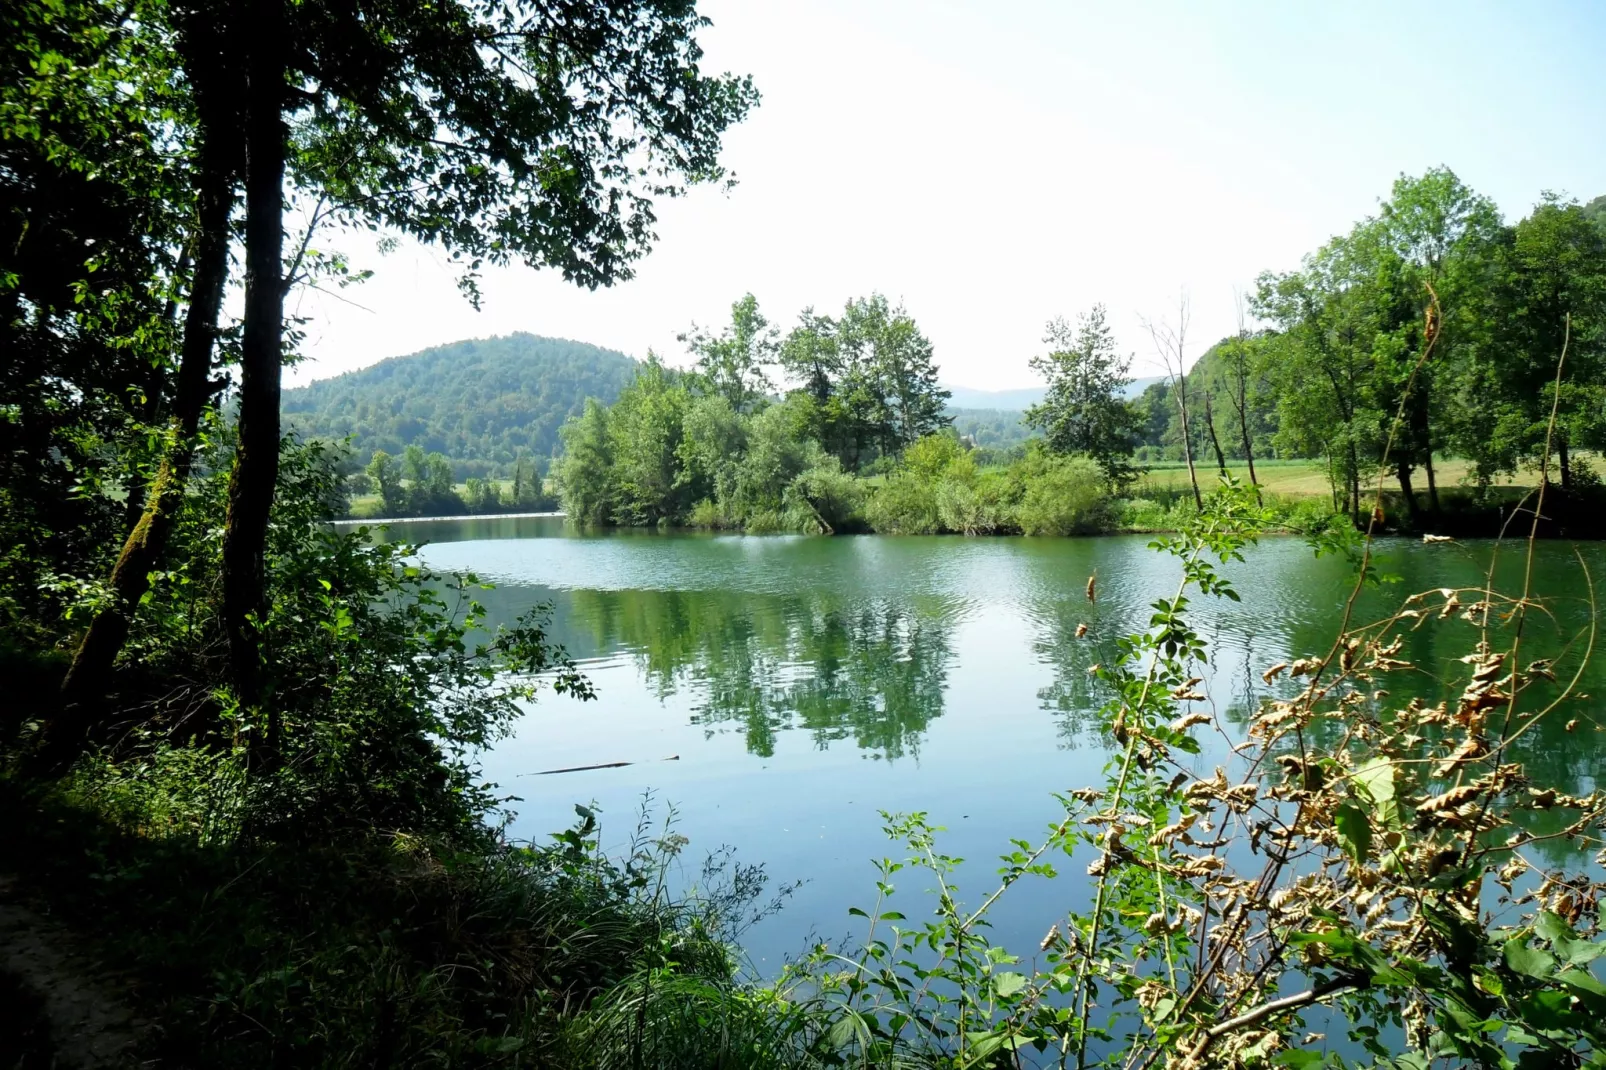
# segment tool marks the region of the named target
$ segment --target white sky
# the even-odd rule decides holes
[[[459,294],[442,253],[409,245],[384,258],[359,245],[345,249],[376,278],[334,299],[314,292],[291,296],[290,308],[308,316],[307,362],[288,374],[293,385],[441,343],[520,330],[593,342],[643,357],[650,346],[675,363],[684,357],[675,336],[693,322],[722,325],[732,301],[751,290],[770,319],[786,329],[805,305],[835,313],[848,298],[878,290],[904,303],[933,343],[944,380],[985,390],[1027,386],[1046,320],[1104,302],[1139,375],[1156,370],[1139,317],[1174,315],[1180,289],[1191,295],[1190,359],[1234,326],[1233,289],[1247,290],[1260,270],[1295,267],[1299,257],[1374,209],[1396,175],[1444,163],[1516,218],[1547,188],[1590,198],[1606,191],[1606,2],[1540,3],[1069,2],[894,0],[704,0],[706,69],[752,73],[765,100],[727,139],[726,160],[741,182],[729,195],[706,188],[660,206],[659,240],[633,280],[593,293],[522,266],[486,273],[484,310],[476,313]]]

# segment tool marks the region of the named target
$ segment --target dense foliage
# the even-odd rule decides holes
[[[759,531],[862,531],[865,490],[859,472],[895,468],[905,449],[946,426],[945,393],[937,384],[930,345],[910,318],[879,295],[849,302],[840,320],[806,311],[798,327],[782,340],[749,295],[732,305],[732,323],[717,336],[695,328],[684,337],[698,361],[692,371],[680,374],[652,358],[612,406],[589,400],[583,413],[562,428],[563,454],[553,468],[566,513],[581,523],[633,525],[680,524]],[[778,369],[798,384],[781,399],[773,398],[771,376]]]
[[[1188,593],[1233,596],[1212,563],[1238,558],[1269,519],[1265,506],[1234,488],[1175,520],[1180,585],[1094,675],[1114,756],[1107,783],[1067,793],[1063,822],[1005,856],[999,888],[966,911],[925,817],[888,819],[940,891],[923,927],[872,931],[856,957],[824,948],[769,987],[739,982],[732,946],[760,903],[764,875],[715,856],[683,898],[668,892],[684,837],[638,828],[619,861],[604,856],[594,809],[547,845],[508,844],[476,759],[540,693],[591,694],[535,612],[492,629],[474,576],[431,573],[408,547],[328,525],[346,488],[325,446],[281,435],[280,375],[299,338],[283,304],[292,286],[361,276],[315,237],[320,227],[385,226],[448,248],[471,295],[480,266],[518,257],[594,287],[624,278],[653,242],[654,201],[721,177],[721,137],[757,100],[746,78],[704,74],[693,3],[488,0],[57,0],[0,7],[0,652],[15,697],[0,710],[7,868],[121,972],[130,998],[159,1023],[145,1055],[178,1066],[1007,1066],[1032,1047],[1062,1063],[1312,1066],[1307,1034],[1319,1009],[1379,1065],[1598,1066],[1606,1008],[1597,874],[1529,851],[1541,841],[1599,850],[1606,798],[1563,793],[1517,762],[1514,741],[1571,696],[1567,667],[1519,656],[1523,626],[1542,617],[1528,591],[1436,590],[1372,626],[1341,620],[1328,655],[1264,669],[1287,682],[1214,777],[1186,767],[1204,724],[1223,733],[1193,672],[1209,651],[1188,620]],[[1054,334],[1045,444],[988,468],[950,432],[929,342],[903,310],[874,295],[780,335],[745,297],[720,332],[688,331],[695,371],[641,366],[611,406],[590,400],[563,428],[563,500],[578,519],[617,524],[694,523],[760,530],[1078,533],[1110,524],[1122,445],[1103,421],[1125,378],[1105,343]],[[1586,480],[1575,452],[1600,444],[1602,254],[1595,209],[1549,200],[1512,228],[1444,171],[1400,184],[1380,215],[1259,289],[1256,309],[1276,326],[1217,354],[1242,404],[1251,368],[1277,386],[1273,437],[1329,456],[1355,511],[1365,468],[1391,464],[1413,511],[1410,478],[1446,443],[1492,473],[1556,450],[1563,487]],[[985,914],[1054,853],[1091,855],[1089,901],[1069,899],[1031,967],[984,939]],[[910,709],[941,688],[896,620],[869,619],[856,639],[868,658],[910,662],[895,702],[849,671],[846,693],[889,707],[895,722],[853,725],[892,753]],[[401,440],[368,463],[380,497],[413,509],[459,497],[446,453]],[[1409,664],[1405,631],[1465,627],[1466,656],[1448,666]],[[1395,672],[1422,672],[1454,682],[1442,705],[1389,702]],[[1321,551],[1358,552],[1348,528],[1312,523]],[[514,451],[515,500],[535,485]],[[1564,662],[1588,657],[1589,641],[1573,636]],[[907,920],[877,905],[876,927]]]
[[[364,276],[332,247],[344,229],[387,227],[448,250],[472,299],[481,266],[518,258],[592,287],[626,278],[654,241],[655,202],[722,178],[720,139],[758,100],[748,79],[700,70],[702,18],[689,1],[530,4],[519,0],[57,0],[0,7],[0,659],[18,697],[0,712],[6,850],[28,890],[95,943],[160,1026],[145,1057],[183,1066],[506,1064],[528,1043],[535,1063],[599,1059],[570,1029],[598,995],[671,958],[713,985],[731,980],[720,904],[748,903],[761,881],[748,870],[725,899],[671,900],[660,869],[684,841],[642,838],[638,855],[617,866],[597,853],[593,814],[552,848],[516,849],[498,837],[495,793],[474,760],[540,692],[590,693],[533,615],[498,629],[486,626],[474,577],[430,574],[405,547],[327,525],[347,490],[328,449],[280,435],[280,379],[302,336],[283,302],[301,284],[345,285]],[[572,368],[568,392],[553,373],[499,384],[509,394],[539,381],[553,428],[579,395],[605,388],[610,363],[552,352],[551,369]],[[427,498],[452,485],[449,464],[401,449],[405,489]],[[545,448],[527,408],[516,414],[511,475],[538,486],[533,460],[520,469],[516,436]]]
[[[637,362],[621,353],[578,342],[515,333],[509,336],[459,342],[403,356],[284,392],[283,405],[287,426],[308,437],[339,441],[349,438],[353,454],[364,462],[379,450],[398,457],[411,447],[443,455],[459,477],[512,479],[521,457],[527,464],[542,463],[556,450],[561,423],[580,413],[588,396],[610,404],[633,377]]]
[[[1130,383],[1100,311],[1084,320],[1078,332],[1061,322],[1050,326],[1051,354],[1036,362],[1052,381],[1044,402],[1025,413],[988,413],[1011,432],[990,444],[946,421],[975,429],[977,417],[942,410],[926,344],[912,322],[876,298],[851,303],[840,322],[809,312],[785,339],[767,324],[750,294],[733,306],[732,325],[717,336],[695,329],[686,336],[699,360],[690,372],[679,372],[652,358],[611,406],[594,399],[561,430],[563,451],[553,464],[553,479],[565,513],[580,525],[685,526],[750,532],[1083,535],[1110,530],[1162,530],[1183,521],[1165,491],[1130,498],[1137,434],[1132,407],[1123,399]],[[1327,525],[1330,509],[1275,502],[1277,525],[1302,532]],[[392,478],[394,510],[423,499]],[[1049,430],[1046,438],[1028,436],[1025,420]],[[794,384],[783,396],[774,395],[777,377]]]
[[[1595,483],[1595,474],[1575,456],[1606,444],[1606,221],[1600,197],[1587,206],[1548,195],[1523,219],[1506,224],[1493,204],[1443,168],[1398,180],[1379,211],[1307,257],[1299,270],[1263,274],[1249,305],[1265,326],[1222,340],[1208,349],[1186,376],[1192,455],[1215,465],[1227,459],[1317,457],[1332,471],[1335,504],[1357,514],[1388,444],[1392,417],[1403,402],[1411,417],[1395,436],[1387,473],[1407,520],[1426,527],[1442,510],[1435,461],[1449,455],[1471,461],[1473,482],[1484,488],[1496,476],[1538,467],[1553,401],[1559,418],[1554,444],[1561,487],[1573,490]],[[1182,427],[1175,391],[1167,384],[1155,384],[1136,401],[1142,457],[1181,457]]]

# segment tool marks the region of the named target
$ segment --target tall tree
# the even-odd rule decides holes
[[[382,225],[450,250],[472,300],[480,267],[516,258],[560,269],[569,280],[592,287],[627,277],[654,240],[654,200],[723,176],[718,160],[721,137],[758,99],[748,79],[702,74],[696,34],[707,24],[689,0],[617,2],[506,0],[177,0],[167,9],[176,23],[210,12],[228,49],[232,107],[196,113],[202,142],[243,136],[245,294],[239,378],[237,440],[224,534],[223,620],[239,695],[249,709],[263,703],[262,658],[254,622],[262,613],[263,556],[278,467],[280,374],[285,348],[282,301],[297,264],[284,265],[286,191],[313,190],[332,219]],[[184,76],[202,78],[203,63],[185,56]]]
[[[1264,502],[1255,468],[1253,438],[1250,429],[1250,415],[1251,409],[1249,385],[1253,377],[1250,341],[1245,323],[1243,296],[1235,291],[1235,310],[1237,314],[1238,330],[1232,339],[1221,350],[1221,362],[1223,366],[1228,398],[1237,422],[1241,446],[1246,463],[1250,482],[1255,490],[1257,501]]]
[[[211,359],[228,269],[229,224],[238,169],[238,126],[217,115],[228,108],[228,93],[214,91],[231,70],[214,20],[202,17],[167,23],[160,3],[71,1],[41,5],[9,5],[1,15],[6,61],[21,60],[26,68],[3,71],[0,194],[6,205],[0,283],[7,357],[40,382],[26,392],[55,414],[123,409],[127,430],[160,443],[152,457],[139,449],[116,449],[114,455],[131,459],[118,478],[126,497],[123,541],[108,582],[110,597],[81,638],[62,686],[63,709],[48,727],[48,749],[57,759],[70,759],[92,718],[128,629],[128,619],[163,556],[174,512],[182,499],[200,423],[215,394]],[[53,456],[88,471],[71,444],[94,441],[83,429],[50,445],[34,443],[26,482],[44,489],[40,461]],[[26,431],[34,405],[24,403],[5,429]],[[195,66],[197,77],[181,81],[170,74],[182,55]],[[59,302],[75,262],[83,270],[66,305]],[[204,115],[223,133],[215,137],[195,136]],[[105,408],[102,398],[137,397],[133,405]],[[7,508],[15,513],[27,499],[12,496]],[[65,405],[50,396],[63,390],[74,400]]]
[[[881,293],[849,301],[837,325],[839,350],[845,363],[838,393],[853,446],[855,465],[861,460],[866,445],[872,444],[882,456],[893,456],[918,439],[949,424],[945,411],[948,393],[938,384],[932,346],[902,306],[893,307]]]
[[[1606,435],[1606,234],[1576,202],[1547,194],[1529,215],[1507,231],[1492,286],[1490,325],[1475,373],[1464,388],[1461,411],[1471,417],[1462,424],[1458,445],[1477,461],[1480,475],[1512,470],[1539,457],[1548,438],[1554,448],[1562,486],[1571,486],[1576,475],[1573,452],[1578,448],[1599,448]],[[1553,431],[1548,427],[1553,401],[1558,419]]]
[[[475,274],[483,263],[519,257],[591,287],[625,278],[653,241],[653,197],[672,196],[688,182],[718,180],[720,135],[757,100],[747,80],[702,75],[696,33],[707,23],[686,0],[639,0],[633,3],[372,0],[362,3],[304,3],[287,12],[282,0],[254,0],[246,17],[255,24],[247,67],[253,80],[247,134],[247,290],[241,385],[241,444],[231,481],[231,518],[225,533],[225,614],[238,675],[246,693],[259,655],[247,621],[259,609],[262,544],[276,468],[278,387],[282,340],[282,177],[292,122],[305,149],[289,162],[296,183],[320,189],[346,216],[377,222],[449,248],[465,269],[464,286],[476,300]],[[252,197],[259,194],[263,214],[253,227]],[[252,265],[260,266],[261,284],[252,300]]]
[[[709,391],[724,396],[736,412],[749,413],[762,405],[774,388],[766,369],[775,362],[779,348],[778,332],[760,312],[756,298],[750,292],[731,305],[731,323],[717,336],[695,326],[678,338],[696,358],[695,369]]]
[[[1049,447],[1059,453],[1083,453],[1098,463],[1108,479],[1117,485],[1129,482],[1134,472],[1131,464],[1137,419],[1122,397],[1130,380],[1131,355],[1122,356],[1117,348],[1104,305],[1098,304],[1079,318],[1075,328],[1060,317],[1049,322],[1044,341],[1050,348],[1049,353],[1031,358],[1030,365],[1048,384],[1044,401],[1025,410],[1024,422],[1041,430]]]
[[[1440,167],[1416,177],[1400,176],[1381,210],[1378,223],[1382,245],[1375,279],[1379,337],[1393,336],[1401,359],[1390,368],[1385,358],[1382,368],[1396,380],[1384,390],[1389,399],[1398,396],[1398,411],[1404,414],[1403,426],[1394,435],[1394,461],[1403,466],[1402,494],[1408,482],[1409,467],[1420,466],[1426,475],[1432,511],[1440,512],[1433,454],[1452,437],[1440,425],[1450,387],[1473,356],[1487,320],[1486,304],[1494,251],[1500,240],[1502,227],[1498,210],[1490,199],[1471,190],[1449,169]],[[1430,359],[1420,359],[1427,344],[1423,311],[1430,303],[1436,306]]]
[[[779,362],[783,370],[821,407],[826,406],[844,371],[837,336],[837,325],[830,317],[816,314],[810,306],[800,314],[798,325],[787,335],[779,350]]]
[[[1161,359],[1167,380],[1171,385],[1181,424],[1182,449],[1197,510],[1203,510],[1202,497],[1195,467],[1189,421],[1187,389],[1186,339],[1190,316],[1189,300],[1184,292],[1179,298],[1177,320],[1145,320],[1145,326],[1151,337],[1156,353]]]

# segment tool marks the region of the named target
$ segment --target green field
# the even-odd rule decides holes
[[[1290,496],[1327,496],[1331,491],[1327,465],[1321,460],[1256,461],[1258,483],[1269,492]],[[1151,465],[1135,485],[1132,494],[1144,498],[1146,488],[1162,491],[1182,490],[1188,487],[1188,470],[1182,463],[1163,462]],[[1435,461],[1436,482],[1440,490],[1466,485],[1470,469],[1469,462],[1459,459],[1447,458]],[[1500,475],[1493,480],[1495,486],[1531,487],[1537,484],[1537,472],[1520,471],[1514,476]],[[1202,488],[1214,485],[1217,470],[1213,463],[1198,462],[1196,466]],[[1232,477],[1248,483],[1247,467],[1240,462],[1231,462],[1227,468]],[[1413,485],[1420,491],[1426,491],[1426,475],[1419,470],[1413,474]],[[1398,485],[1391,473],[1385,480],[1385,490],[1396,490]],[[1575,456],[1575,464],[1587,463],[1583,457]]]

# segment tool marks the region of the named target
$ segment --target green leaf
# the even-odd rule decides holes
[[[1292,1068],[1292,1070],[1300,1070],[1321,1064],[1324,1059],[1323,1053],[1297,1049],[1290,1049],[1279,1053],[1273,1060],[1274,1064]]]
[[[1398,809],[1395,792],[1394,767],[1390,760],[1382,757],[1374,757],[1357,768],[1353,777],[1354,782],[1370,800],[1374,807],[1374,812],[1381,823],[1387,826],[1398,825]]]
[[[1358,862],[1364,862],[1369,855],[1372,837],[1371,823],[1366,811],[1352,802],[1345,802],[1339,806],[1335,814],[1335,825],[1347,851]]]
[[[1027,979],[1025,975],[1014,972],[1001,972],[993,974],[993,986],[998,996],[1007,998],[1021,991],[1027,985]]]
[[[1533,928],[1536,934],[1548,941],[1555,942],[1562,938],[1571,939],[1574,935],[1573,930],[1564,919],[1550,911],[1540,911],[1535,920]]]
[[[1606,997],[1606,985],[1586,970],[1572,968],[1564,971],[1557,975],[1556,979],[1575,991],[1585,993],[1599,997]]]
[[[1550,942],[1555,952],[1570,966],[1586,965],[1606,952],[1606,943],[1594,942],[1578,938],[1570,925],[1558,915],[1548,911],[1542,911],[1535,920],[1534,929],[1539,936]]]
[[[1519,935],[1507,941],[1503,948],[1503,956],[1507,966],[1515,972],[1539,980],[1547,980],[1555,973],[1556,965],[1554,957],[1544,950],[1529,946],[1527,935]]]

